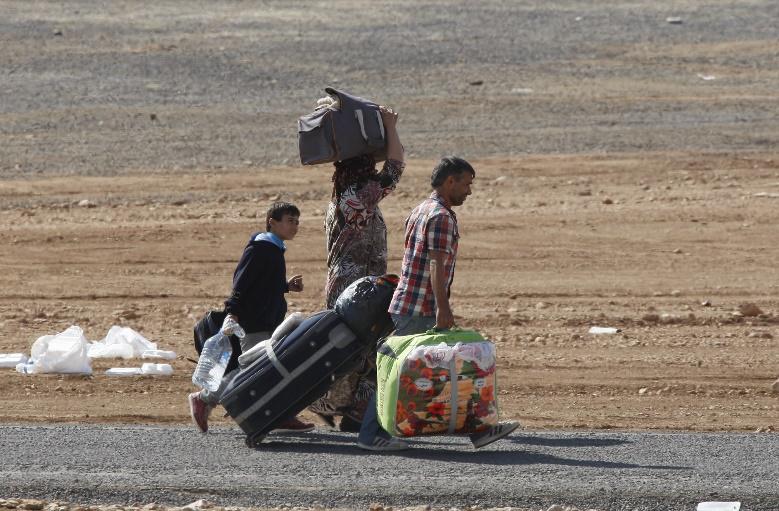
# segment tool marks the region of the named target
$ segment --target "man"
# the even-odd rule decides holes
[[[394,335],[408,335],[424,332],[432,328],[444,330],[452,328],[455,324],[454,317],[449,300],[457,253],[459,237],[456,215],[451,208],[462,205],[471,192],[476,170],[466,161],[456,156],[442,158],[433,171],[431,178],[433,194],[414,209],[406,221],[405,248],[400,281],[395,291],[389,310],[396,328]],[[409,448],[407,443],[392,437],[377,424],[375,403],[368,409],[372,411],[370,421],[367,411],[357,444],[363,449],[378,451],[394,451]],[[475,448],[480,448],[508,435],[520,425],[515,420],[498,424],[483,432],[472,434],[470,438]]]

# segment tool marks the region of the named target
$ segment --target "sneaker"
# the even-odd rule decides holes
[[[190,413],[193,423],[199,428],[202,433],[206,433],[208,430],[208,420],[212,407],[204,401],[197,392],[188,395],[189,406],[190,408]]]
[[[388,439],[382,438],[380,436],[376,436],[372,442],[368,444],[358,441],[358,447],[365,450],[374,451],[399,451],[406,450],[410,448],[409,444],[399,439],[392,437]]]
[[[305,423],[301,421],[296,417],[294,417],[281,423],[275,428],[273,430],[274,432],[285,433],[296,433],[309,432],[315,429],[315,425],[312,423]]]
[[[519,427],[519,423],[515,421],[506,421],[490,427],[489,429],[470,435],[470,438],[475,449],[478,449],[494,442],[502,438],[507,436]]]

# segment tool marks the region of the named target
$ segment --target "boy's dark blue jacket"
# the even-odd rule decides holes
[[[247,333],[265,331],[272,332],[283,320],[287,311],[287,305],[284,294],[289,291],[286,278],[286,269],[283,244],[279,238],[275,238],[281,246],[277,245],[269,233],[253,233],[234,272],[232,294],[225,302],[225,311],[237,315],[239,323]]]

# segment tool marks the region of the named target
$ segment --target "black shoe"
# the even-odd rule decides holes
[[[507,436],[519,427],[519,422],[513,421],[506,421],[490,427],[490,428],[484,431],[470,435],[471,440],[474,448],[478,449]]]

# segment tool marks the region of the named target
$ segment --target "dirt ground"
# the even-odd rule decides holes
[[[314,312],[322,308],[325,265],[323,217],[330,194],[330,167],[297,167],[295,122],[331,84],[393,106],[400,114],[399,130],[410,160],[398,190],[381,205],[389,227],[390,271],[399,272],[404,218],[427,193],[429,173],[439,155],[455,152],[473,162],[478,172],[473,194],[458,212],[462,237],[452,300],[459,325],[481,331],[498,344],[501,413],[531,428],[596,428],[767,431],[779,427],[779,394],[770,390],[779,373],[779,155],[777,3],[772,1],[576,2],[347,1],[327,10],[318,1],[208,2],[64,2],[0,2],[0,353],[26,352],[37,338],[78,324],[90,340],[101,340],[113,324],[129,326],[178,356],[173,377],[108,378],[105,368],[141,364],[140,360],[95,361],[93,376],[23,375],[0,369],[0,422],[80,422],[187,423],[193,325],[209,307],[218,307],[229,291],[233,269],[250,233],[260,228],[265,208],[275,199],[294,200],[303,212],[301,232],[287,252],[288,272],[304,274],[305,292],[289,296],[290,311]],[[621,334],[596,336],[587,333],[591,326],[619,327]],[[739,306],[751,302],[762,310],[758,316],[738,315]]]
[[[777,232],[779,217],[779,154],[645,153],[636,154],[474,159],[477,176],[473,194],[458,211],[462,238],[452,300],[459,325],[480,330],[498,345],[501,413],[531,428],[589,428],[770,431],[779,424],[779,395],[770,390],[779,373],[779,294]],[[258,228],[266,205],[277,199],[296,201],[302,211],[301,231],[287,251],[288,272],[304,274],[305,292],[288,296],[290,311],[314,312],[322,307],[325,264],[323,217],[330,192],[330,168],[250,167],[217,175],[146,173],[109,177],[51,177],[0,180],[0,265],[4,277],[0,297],[0,352],[27,352],[37,337],[80,325],[90,341],[102,339],[111,325],[131,326],[164,349],[177,351],[173,377],[109,377],[103,373],[108,367],[138,366],[141,360],[95,360],[91,376],[21,375],[8,368],[0,371],[0,422],[73,422],[188,423],[187,393],[191,391],[192,325],[210,307],[217,307],[229,291],[232,271],[249,234]],[[399,272],[404,217],[425,195],[433,160],[412,159],[396,192],[381,204],[389,227],[390,271]],[[622,328],[616,335],[588,335],[591,325]],[[764,312],[756,317],[736,313],[743,303],[754,303]],[[231,423],[216,413],[214,423]]]

